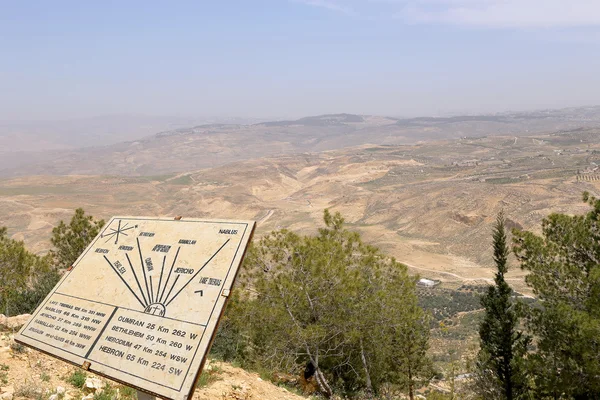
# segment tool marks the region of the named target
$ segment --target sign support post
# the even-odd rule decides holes
[[[137,399],[140,400],[156,400],[156,397],[155,397],[144,392],[138,390],[137,393]]]

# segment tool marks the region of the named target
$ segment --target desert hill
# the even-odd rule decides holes
[[[305,152],[319,152],[369,144],[386,145],[417,144],[427,141],[486,135],[504,135],[519,136],[573,129],[600,126],[600,107],[589,107],[547,111],[474,116],[460,116],[439,118],[427,117],[403,119],[388,117],[342,114],[323,115],[287,121],[275,121],[252,124],[233,124],[213,123],[164,131],[141,139],[104,146],[36,153],[34,158],[31,153],[6,154],[6,162],[0,163],[0,176],[55,175],[79,174],[98,175],[147,176],[168,174],[224,165],[239,161]],[[0,143],[3,138],[0,130]]]
[[[581,213],[587,208],[580,200],[584,189],[597,194],[600,188],[600,131],[592,128],[529,136],[495,136],[446,140],[409,145],[363,146],[325,152],[292,154],[231,163],[226,165],[179,174],[152,177],[94,176],[33,176],[0,180],[0,225],[7,225],[10,233],[38,252],[47,250],[51,227],[61,219],[69,218],[74,208],[82,207],[95,216],[106,218],[116,214],[196,217],[253,218],[258,220],[258,235],[280,227],[307,233],[319,227],[324,207],[342,212],[353,229],[360,231],[368,242],[379,246],[424,276],[459,282],[492,278],[490,238],[491,226],[497,212],[504,208],[513,227],[537,229],[542,218],[552,212]],[[510,278],[517,289],[522,289],[522,271],[512,270]]]

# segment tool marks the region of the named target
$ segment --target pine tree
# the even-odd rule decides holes
[[[494,259],[497,270],[494,284],[488,288],[487,293],[482,296],[482,304],[485,309],[485,314],[479,328],[480,342],[480,349],[477,362],[477,388],[485,399],[521,399],[527,392],[527,377],[524,365],[524,358],[529,340],[530,339],[518,330],[519,317],[511,300],[512,290],[505,280],[505,275],[508,271],[508,259],[509,251],[505,227],[505,219],[502,211],[497,217],[493,235]]]
[[[32,312],[56,283],[59,278],[59,274],[51,265],[49,257],[41,257],[30,252],[26,249],[23,242],[8,238],[6,227],[0,227],[0,312],[8,316]]]
[[[52,253],[55,265],[59,268],[69,268],[77,259],[99,232],[104,225],[104,220],[94,220],[93,216],[85,215],[83,208],[77,208],[68,226],[64,221],[60,221],[59,225],[53,228],[51,242],[54,245],[55,249]]]
[[[364,392],[368,397],[377,394],[382,385],[389,383],[399,386],[413,397],[415,391],[432,377],[431,363],[426,354],[428,343],[428,321],[418,304],[415,290],[416,278],[408,275],[407,267],[384,255],[377,249],[362,242],[359,235],[344,228],[344,221],[339,213],[324,212],[325,227],[315,236],[300,236],[286,230],[276,231],[262,238],[247,255],[245,266],[255,273],[247,279],[251,288],[245,300],[249,310],[244,322],[257,358],[267,369],[294,371],[304,367],[315,380],[320,392],[329,399],[335,392],[348,393]]]
[[[532,377],[535,383],[535,398],[570,399],[600,399],[600,310],[600,200],[584,192],[584,199],[592,208],[586,215],[576,215],[552,214],[543,220],[541,237],[529,231],[515,232],[515,253],[523,269],[528,271],[526,282],[536,297],[537,303],[528,308],[526,316],[527,328],[535,337],[536,352],[528,357]]]

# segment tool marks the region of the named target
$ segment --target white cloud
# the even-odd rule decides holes
[[[483,1],[463,0],[422,0],[408,3],[398,15],[412,22],[442,23],[482,27],[503,28],[544,28],[600,26],[600,0],[487,0]]]
[[[295,0],[296,2],[304,4],[310,6],[314,7],[323,8],[331,11],[338,12],[349,15],[354,15],[357,13],[353,9],[348,6],[343,4],[345,1],[325,0]]]
[[[420,23],[443,24],[489,28],[559,28],[582,27],[600,27],[600,0],[303,0],[304,3],[322,7],[335,11],[355,13],[364,16],[380,15],[384,14],[398,18],[408,23]]]

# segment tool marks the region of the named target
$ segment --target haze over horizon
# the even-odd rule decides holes
[[[347,113],[401,116],[464,114],[556,108],[599,104],[600,82],[596,77],[600,61],[597,48],[600,37],[600,3],[584,0],[571,1],[511,0],[291,0],[200,2],[182,1],[172,4],[139,1],[94,4],[71,1],[4,3],[0,15],[0,49],[4,57],[0,67],[0,121],[64,120],[106,115],[139,114],[151,116],[292,118],[329,113]]]

